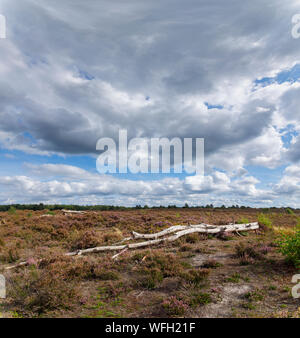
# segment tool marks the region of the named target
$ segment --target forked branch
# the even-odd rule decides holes
[[[173,242],[177,240],[183,236],[194,233],[216,234],[219,233],[231,233],[229,232],[237,233],[240,231],[248,231],[255,230],[259,229],[259,225],[256,221],[255,223],[241,224],[232,224],[219,226],[204,224],[185,226],[180,225],[171,227],[160,232],[153,234],[140,234],[134,231],[132,234],[133,237],[125,238],[125,240],[145,239],[149,239],[149,240],[141,242],[121,245],[103,246],[80,250],[74,252],[70,252],[65,254],[67,256],[77,256],[90,253],[106,252],[111,251],[119,251],[124,252],[130,249],[136,249],[150,246],[158,244],[165,242]],[[22,262],[14,266],[8,267],[5,269],[12,269],[29,264],[26,262]],[[114,257],[115,258],[119,256],[117,253]],[[171,236],[163,237],[167,235]]]

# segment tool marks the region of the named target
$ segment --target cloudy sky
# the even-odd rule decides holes
[[[262,0],[156,0],[152,1],[140,0],[0,0],[0,14],[5,15],[7,23],[7,38],[0,40],[0,203],[62,203],[132,205],[141,204],[156,205],[181,204],[200,205],[211,203],[218,205],[285,206],[300,207],[300,40],[292,37],[292,17],[300,11],[300,0]],[[129,139],[134,137],[205,138],[205,179],[190,175],[158,174],[100,175],[96,169],[96,141],[102,137],[117,137],[119,129],[127,129]]]

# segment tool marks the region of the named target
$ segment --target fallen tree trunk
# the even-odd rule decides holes
[[[234,226],[238,227],[238,231],[242,231],[241,227],[243,227],[247,228],[248,226],[257,225],[259,224],[255,221],[254,223],[242,224],[238,224],[236,225],[232,224],[220,226],[204,224],[184,226],[183,225],[173,226],[160,232],[153,234],[141,234],[133,231],[132,234],[134,239],[156,239],[160,237],[162,237],[168,234],[183,230],[186,230],[194,228],[202,228],[208,230],[219,229],[217,228],[224,227]]]
[[[61,211],[65,214],[84,214],[87,212],[83,211],[78,211],[68,210],[62,209]]]
[[[216,226],[203,225],[195,226],[185,226],[185,229],[178,231],[175,235],[159,239],[155,239],[142,242],[138,243],[134,243],[125,245],[121,245],[103,246],[86,249],[76,251],[65,254],[68,256],[73,256],[91,253],[110,251],[120,251],[126,249],[135,249],[149,246],[161,243],[166,241],[169,242],[175,241],[181,237],[188,234],[197,233],[209,233],[213,234],[225,232],[249,231],[260,228],[257,222],[255,223],[234,225]],[[156,233],[151,236],[157,235]]]
[[[122,251],[130,249],[136,249],[150,246],[158,244],[165,242],[171,242],[175,241],[181,237],[189,234],[196,233],[201,233],[212,234],[232,232],[247,231],[255,230],[259,229],[259,225],[256,221],[255,223],[243,224],[231,224],[222,226],[218,226],[203,224],[187,226],[174,226],[155,234],[141,234],[133,232],[133,239],[144,238],[151,239],[143,242],[129,244],[125,245],[121,245],[103,246],[80,250],[74,252],[70,252],[65,254],[67,256],[78,256],[83,254],[103,252],[112,251]],[[28,262],[22,262],[14,266],[5,268],[8,270],[21,266],[28,265]],[[176,233],[168,237],[159,238],[171,233]],[[130,240],[127,237],[126,240]]]

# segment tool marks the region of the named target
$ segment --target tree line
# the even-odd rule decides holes
[[[21,210],[39,211],[46,210],[53,211],[57,210],[61,210],[88,211],[122,210],[143,209],[173,209],[187,208],[214,209],[255,209],[251,207],[235,205],[229,206],[221,205],[223,206],[216,207],[212,204],[208,204],[204,206],[190,206],[186,203],[183,207],[175,205],[162,206],[153,206],[149,207],[148,205],[137,205],[134,207],[130,207],[107,205],[70,205],[60,204],[50,205],[41,203],[39,204],[18,204],[4,205],[0,205],[0,212],[4,212],[8,211],[12,209]],[[259,209],[267,212],[273,210],[300,210],[287,207],[278,208],[274,207],[266,208]]]

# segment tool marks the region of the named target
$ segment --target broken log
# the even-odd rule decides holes
[[[173,226],[167,229],[155,234],[141,234],[133,232],[134,239],[144,238],[149,240],[142,242],[123,245],[102,246],[86,249],[78,250],[74,252],[70,252],[65,254],[67,256],[79,256],[83,254],[103,252],[112,251],[119,251],[124,252],[130,249],[136,249],[150,246],[158,244],[165,242],[171,242],[175,241],[181,237],[190,234],[195,233],[218,234],[216,233],[234,232],[255,230],[259,229],[259,225],[257,221],[253,223],[243,224],[232,224],[219,226],[204,224],[185,226]],[[23,262],[11,267],[6,267],[6,270],[12,269],[21,266],[28,265],[28,262]],[[167,237],[163,237],[163,236],[174,233],[173,235]],[[118,254],[112,257],[118,257]],[[130,240],[127,237],[126,240]]]
[[[198,225],[194,225],[184,226],[183,225],[173,226],[160,232],[153,234],[141,234],[133,231],[132,234],[134,239],[156,239],[160,237],[162,237],[168,234],[183,230],[193,229],[194,228],[208,230],[203,232],[214,233],[213,231],[208,231],[210,230],[227,227],[234,226],[234,227],[238,227],[236,231],[244,231],[244,230],[249,228],[249,227],[258,225],[258,222],[253,222],[255,223],[239,224],[233,225],[235,224],[224,225],[218,226],[214,225],[204,224],[202,223]]]
[[[78,211],[68,210],[62,209],[61,211],[65,214],[84,214],[87,212],[83,211]]]

